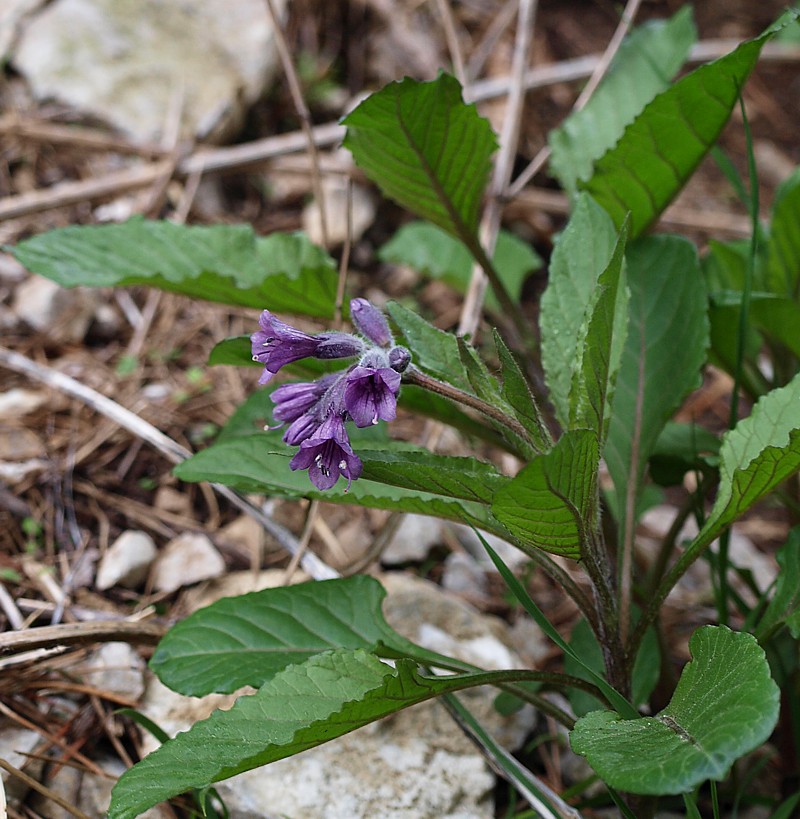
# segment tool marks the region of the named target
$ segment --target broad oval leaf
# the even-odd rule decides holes
[[[343,145],[351,151],[356,162],[384,193],[417,215],[430,221],[462,240],[476,236],[480,206],[490,169],[490,158],[498,145],[488,121],[479,116],[475,106],[463,103],[460,83],[451,76],[441,73],[433,82],[419,82],[410,78],[389,85],[369,97],[341,121],[348,128]]]
[[[325,318],[332,318],[337,280],[336,266],[330,257],[301,234],[276,233],[260,238],[246,225],[187,226],[165,221],[152,221],[135,217],[121,224],[65,227],[35,236],[20,243],[13,250],[14,255],[25,267],[66,287],[93,286],[147,285],[193,297],[224,303]]]
[[[731,53],[694,71],[657,96],[627,128],[618,142],[597,162],[591,179],[582,185],[612,217],[616,225],[621,225],[627,213],[632,213],[631,236],[637,237],[659,216],[680,190],[721,133],[738,98],[743,85],[755,65],[763,45],[776,31],[772,29],[756,38],[743,43]]]
[[[394,473],[387,471],[382,462],[383,453],[375,451],[371,460],[367,452],[357,451],[364,463],[364,471],[361,478],[353,482],[349,490],[343,478],[331,490],[321,491],[313,487],[305,471],[290,471],[289,463],[296,450],[287,446],[268,433],[258,435],[226,437],[175,467],[174,472],[178,478],[191,482],[209,481],[224,484],[244,491],[290,498],[309,498],[350,505],[357,505],[402,512],[415,512],[470,524],[502,536],[506,534],[483,503],[457,499],[449,494],[437,494],[452,477],[452,482],[447,491],[460,492],[459,486],[463,487],[465,471],[475,467],[468,479],[480,483],[482,466],[474,467],[476,460],[455,458],[450,464],[450,476],[444,471],[444,464],[437,461],[439,472],[427,490],[405,487],[403,483],[422,485],[412,474],[418,458],[422,464],[429,453],[424,450],[412,450],[407,460],[407,467]],[[379,481],[386,476],[395,478],[397,485],[387,485]],[[373,466],[378,479],[369,479]]]
[[[211,693],[231,693],[246,685],[258,688],[288,665],[304,662],[314,655],[337,648],[361,648],[374,651],[379,642],[395,643],[397,635],[384,620],[381,607],[386,592],[378,581],[367,576],[313,582],[265,590],[220,600],[196,612],[172,627],[158,645],[150,661],[150,667],[166,686],[184,695],[201,696]]]
[[[624,522],[623,507],[629,486],[640,486],[646,463],[664,426],[689,392],[699,386],[709,340],[706,295],[694,246],[679,236],[642,237],[629,247],[627,253],[627,278],[630,294],[628,309],[628,331],[612,404],[611,418],[604,456],[615,487],[615,510],[618,522]]]
[[[573,751],[586,757],[592,767],[609,786],[630,793],[660,795],[686,793],[707,779],[722,780],[734,761],[766,741],[777,722],[779,707],[779,690],[771,677],[764,652],[751,634],[734,632],[723,626],[706,626],[695,632],[689,643],[692,659],[684,669],[670,704],[655,717],[626,720],[609,711],[594,711],[578,721],[570,736]]]
[[[598,445],[596,433],[589,430],[572,430],[564,434],[550,451],[535,458],[509,483],[495,494],[492,510],[495,516],[523,546],[535,547],[550,552],[577,559],[581,555],[582,533],[592,529],[595,515],[595,492],[598,461]]]
[[[574,192],[578,180],[587,181],[591,176],[593,163],[616,144],[625,128],[654,96],[665,89],[686,58],[697,36],[689,5],[682,7],[669,21],[650,21],[636,28],[623,42],[602,81],[584,107],[571,115],[547,137],[551,150],[550,168],[569,192]]]
[[[542,296],[540,318],[541,344],[541,357],[550,398],[561,426],[568,429],[570,420],[569,397],[574,374],[580,363],[582,348],[581,330],[599,278],[610,262],[617,239],[616,230],[608,214],[588,195],[581,195],[577,200],[569,221],[557,240],[551,259],[547,287]]]
[[[202,787],[314,747],[402,709],[443,694],[482,684],[525,679],[525,672],[491,672],[433,677],[422,677],[414,662],[400,659],[394,669],[363,649],[339,649],[312,657],[302,664],[290,665],[264,685],[256,694],[240,697],[229,711],[215,711],[210,717],[173,738],[122,775],[113,791],[109,819],[131,819],[159,802],[196,787]]]

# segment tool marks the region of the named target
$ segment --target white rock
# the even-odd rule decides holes
[[[375,220],[375,205],[371,193],[365,188],[356,184],[352,184],[352,204],[348,205],[348,186],[346,177],[337,174],[324,177],[321,184],[325,206],[327,238],[330,245],[339,245],[344,243],[347,237],[348,206],[352,208],[352,242],[356,243]],[[324,244],[321,215],[322,209],[317,201],[311,201],[303,211],[303,226],[311,241],[320,245]]]
[[[144,663],[140,656],[129,644],[122,642],[108,642],[90,654],[82,668],[82,676],[85,683],[102,690],[114,693],[132,700],[138,701],[144,693]]]
[[[18,35],[25,17],[30,14],[37,8],[43,4],[44,0],[4,0],[0,6],[0,64],[4,63],[9,51]]]
[[[479,564],[494,571],[494,565],[479,538],[471,528],[462,524],[448,523],[444,524],[454,532],[459,541],[472,556],[477,560]],[[520,568],[530,560],[521,550],[492,533],[481,532],[481,536],[500,557],[506,565],[514,571]]]
[[[103,555],[97,572],[96,587],[102,591],[118,585],[128,588],[135,588],[144,581],[151,566],[157,555],[157,550],[153,540],[146,532],[130,530],[121,534]]]
[[[206,535],[197,533],[186,533],[169,542],[155,561],[153,568],[153,580],[154,588],[159,591],[170,592],[187,585],[219,576],[225,572],[225,564],[223,558]]]
[[[26,754],[33,752],[42,740],[37,732],[17,727],[4,718],[0,723],[0,759],[6,760],[10,765],[36,777],[31,768],[32,764],[37,769],[41,769],[41,764],[31,760]],[[0,770],[0,776],[6,792],[7,801],[12,805],[24,798],[28,790],[27,786],[20,780],[4,770]]]
[[[452,552],[446,559],[444,563],[444,570],[442,578],[442,587],[446,590],[458,594],[479,597],[486,595],[488,591],[488,585],[487,578],[483,570],[474,558],[468,554],[460,552]]]
[[[99,301],[98,291],[80,287],[69,289],[60,287],[57,283],[38,275],[34,275],[19,285],[16,291],[12,307],[17,316],[35,330],[45,333],[51,342],[78,342],[83,339],[90,324]]]
[[[49,398],[44,393],[20,388],[14,388],[4,393],[0,394],[0,419],[11,419],[34,411],[45,404]]]
[[[87,771],[83,774],[76,807],[90,817],[97,817],[106,816],[111,800],[111,791],[117,780],[128,768],[116,757],[101,757],[93,760],[103,771],[109,773],[112,777],[102,777]],[[141,814],[139,819],[164,819],[175,816],[174,812],[165,807],[156,806]]]
[[[181,101],[182,133],[200,137],[219,136],[233,128],[247,106],[261,95],[276,64],[274,34],[265,2],[258,0],[54,0],[25,30],[12,56],[13,65],[28,81],[37,99],[53,98],[100,117],[138,139],[151,140],[161,136],[177,98]],[[282,17],[287,0],[276,1]]]
[[[416,514],[406,514],[403,519],[397,531],[381,556],[381,562],[385,565],[396,565],[411,562],[419,562],[425,559],[433,546],[442,542],[442,523],[435,518]]]

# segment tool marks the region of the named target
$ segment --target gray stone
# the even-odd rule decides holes
[[[32,761],[26,754],[33,752],[42,739],[37,732],[18,727],[6,720],[1,720],[0,725],[0,757],[16,768],[22,770],[35,778],[41,769],[41,763],[37,760]],[[7,802],[11,805],[15,805],[24,798],[28,790],[27,786],[18,778],[3,770],[0,773],[2,783],[5,789]],[[36,769],[31,770],[32,766]]]
[[[135,701],[144,694],[144,663],[140,656],[129,644],[122,642],[109,642],[90,654],[82,668],[82,675],[84,682],[98,689],[111,692]]]
[[[442,542],[442,523],[435,518],[416,514],[407,514],[403,518],[394,536],[382,554],[381,561],[384,565],[397,565],[409,562],[419,562],[425,559],[434,545]]]
[[[15,418],[32,412],[44,405],[48,399],[46,393],[20,388],[14,388],[0,395],[0,419],[6,420]]]
[[[156,591],[170,592],[187,585],[220,576],[226,570],[223,558],[206,535],[197,533],[186,533],[170,541],[157,558],[153,566],[153,584]]]
[[[4,0],[0,6],[0,64],[4,63],[19,33],[25,18],[34,12],[37,8],[43,4],[44,0]]]
[[[102,757],[94,760],[101,769],[112,775],[113,778],[98,776],[87,771],[83,774],[76,807],[92,818],[106,816],[110,805],[112,789],[116,781],[125,771],[127,767],[116,757]],[[141,814],[138,819],[167,819],[176,815],[172,810],[156,806]]]
[[[351,239],[353,243],[357,242],[374,221],[375,207],[373,197],[367,189],[357,184],[350,186],[352,201],[348,204],[348,179],[338,174],[324,177],[321,184],[325,206],[327,238],[330,246],[342,245],[347,238],[348,226],[348,207],[351,207]],[[311,241],[317,244],[324,244],[321,215],[322,209],[315,199],[307,205],[303,212],[303,226]]]
[[[67,289],[48,279],[37,275],[33,275],[17,287],[12,307],[17,316],[33,329],[46,334],[50,342],[74,343],[83,340],[99,302],[98,291],[80,287]]]
[[[460,552],[452,552],[446,559],[444,563],[444,571],[442,579],[442,586],[445,590],[455,593],[477,598],[485,596],[488,591],[488,584],[486,576],[483,570],[474,558],[468,554]]]
[[[130,530],[121,534],[109,548],[103,556],[97,571],[96,586],[101,591],[116,586],[135,588],[144,581],[151,566],[157,555],[157,550],[153,540],[146,532]]]
[[[37,99],[53,98],[101,118],[138,139],[151,140],[162,135],[176,101],[180,99],[183,134],[203,138],[219,138],[236,127],[246,107],[263,93],[276,64],[273,29],[264,0],[54,0],[28,25],[12,55],[13,66],[27,79]],[[287,0],[275,0],[282,15]]]

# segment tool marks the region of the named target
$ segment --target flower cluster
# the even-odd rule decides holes
[[[341,372],[323,376],[315,381],[282,385],[272,392],[275,419],[287,426],[283,438],[286,443],[300,448],[289,464],[292,470],[308,469],[310,480],[320,491],[334,487],[341,474],[350,483],[361,475],[362,463],[351,447],[345,426],[345,421],[352,420],[358,428],[394,419],[402,373],[410,364],[410,354],[404,347],[395,346],[387,321],[381,312],[366,299],[358,298],[350,302],[352,321],[359,335],[337,332],[309,335],[285,323],[265,309],[259,319],[260,330],[251,336],[253,359],[265,365],[258,383],[265,384],[285,365],[307,357],[323,359],[354,358],[359,359]]]

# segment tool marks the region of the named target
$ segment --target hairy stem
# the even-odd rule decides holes
[[[424,373],[412,365],[403,375],[405,381],[450,399],[457,403],[462,404],[478,411],[501,424],[521,438],[532,447],[536,448],[526,429],[515,419],[480,398],[430,376]]]

